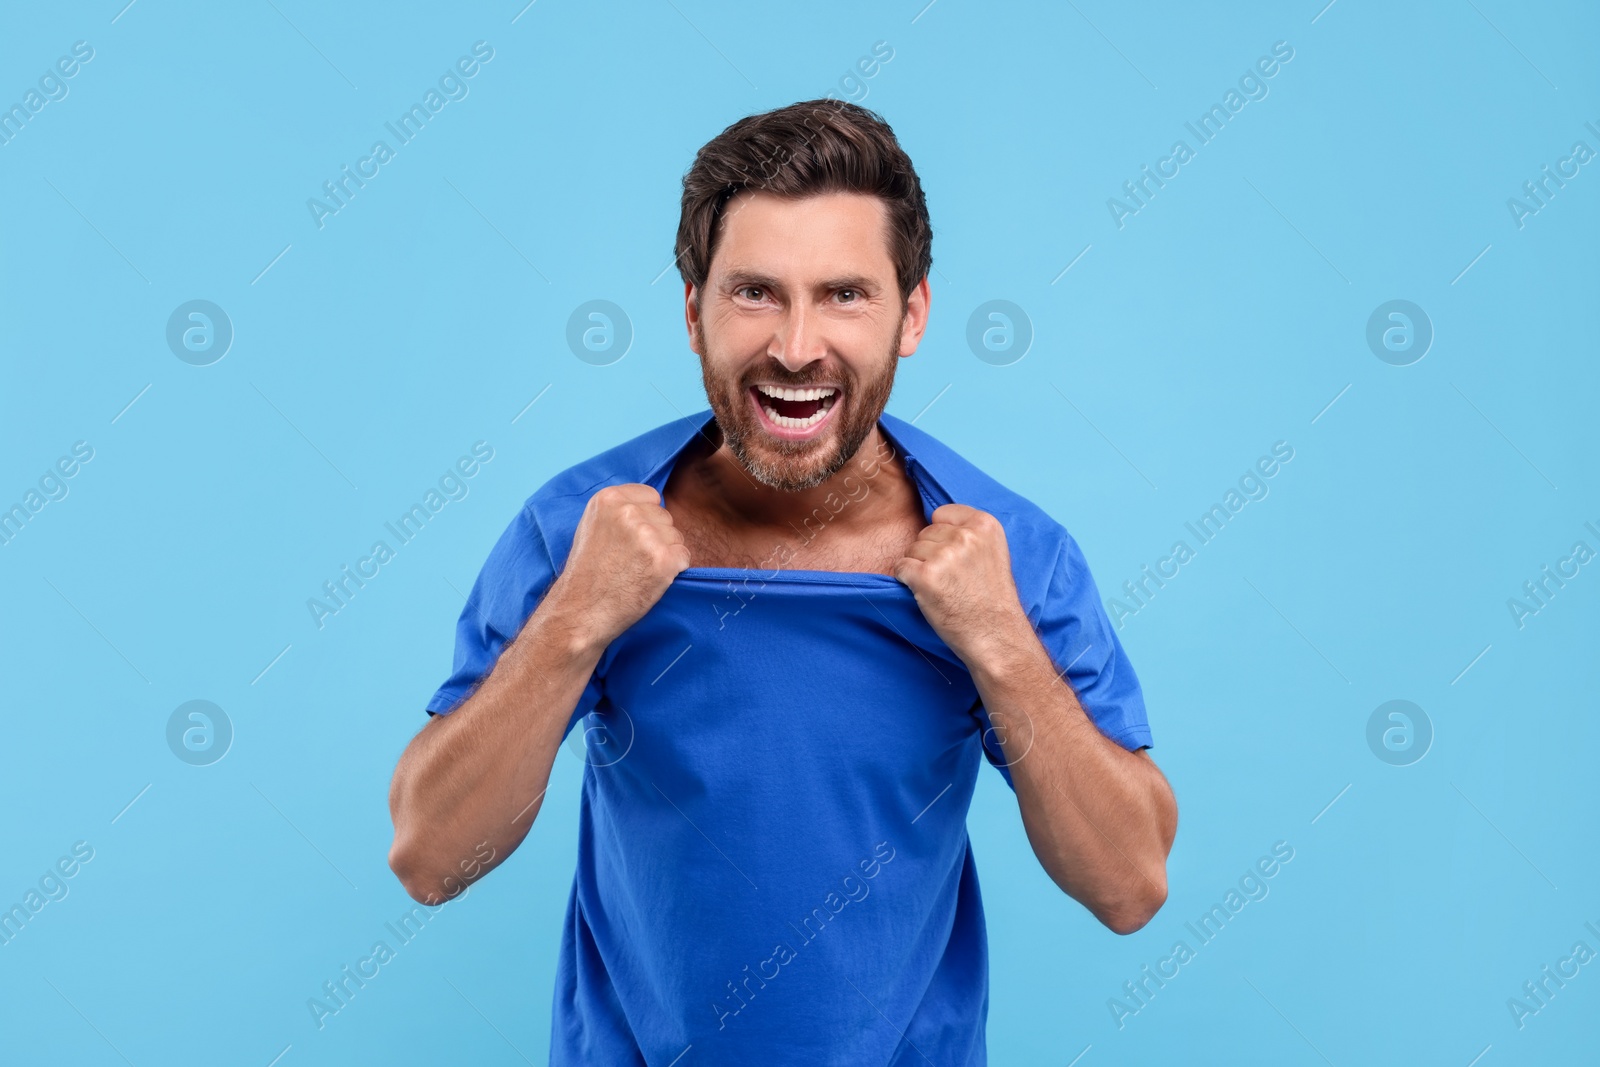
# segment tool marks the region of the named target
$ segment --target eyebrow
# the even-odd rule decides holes
[[[735,266],[720,272],[728,282],[755,285],[770,289],[782,291],[785,287],[778,279],[761,271]],[[829,289],[852,288],[870,291],[876,287],[873,280],[863,275],[847,275],[825,279],[818,284],[820,288]]]

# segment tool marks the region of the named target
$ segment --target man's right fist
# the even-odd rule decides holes
[[[691,565],[688,548],[656,490],[644,484],[630,483],[604,487],[591,497],[576,528],[573,544],[565,566],[550,591],[561,611],[573,620],[586,646],[602,650],[649,611],[679,573]]]

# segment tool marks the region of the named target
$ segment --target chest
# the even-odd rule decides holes
[[[954,780],[975,771],[979,745],[976,687],[962,664],[932,630],[905,586],[885,575],[789,571],[776,574],[693,568],[679,575],[654,607],[609,648],[599,667],[604,699],[596,711],[621,754],[599,786],[652,798],[659,787],[681,804],[711,804],[705,825],[740,826],[743,839],[802,838],[823,830],[815,824],[824,808],[846,824],[853,813],[879,809],[907,792],[922,798],[906,817]],[[768,796],[774,805],[752,803]]]

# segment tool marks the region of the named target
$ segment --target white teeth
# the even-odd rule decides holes
[[[802,389],[796,389],[770,386],[766,385],[757,385],[758,391],[771,398],[789,401],[810,400],[824,399],[833,395],[837,390],[827,387],[818,387]]]
[[[832,390],[810,390],[824,393],[823,402],[817,411],[807,418],[801,419],[781,415],[770,405],[762,405],[764,413],[772,423],[782,428],[803,430],[816,425],[826,417],[832,405]],[[779,399],[818,399],[818,397],[779,397]],[[767,387],[760,387],[763,392],[768,392]]]

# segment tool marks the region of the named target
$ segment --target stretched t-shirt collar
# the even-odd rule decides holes
[[[911,425],[885,411],[878,420],[878,427],[897,452],[923,501],[925,521],[931,522],[932,511],[944,504],[953,502],[951,495],[907,445],[903,430]],[[664,494],[665,485],[678,460],[697,436],[706,436],[710,441],[709,430],[715,423],[714,413],[708,408],[678,420],[680,432],[669,438],[665,454],[651,467],[649,473],[640,481]]]

